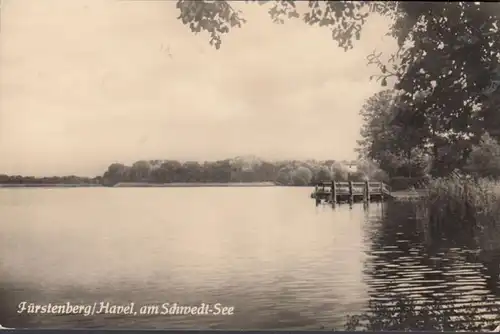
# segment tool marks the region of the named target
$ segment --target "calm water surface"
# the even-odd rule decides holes
[[[367,211],[360,205],[341,205],[334,210],[327,206],[316,207],[309,197],[310,188],[86,188],[64,189],[0,189],[0,290],[0,324],[9,327],[70,328],[74,327],[149,328],[342,329],[347,314],[357,314],[367,309],[370,300],[390,309],[393,301],[405,295],[425,304],[431,295],[452,308],[477,307],[486,324],[499,317],[489,309],[497,304],[498,261],[494,257],[482,258],[476,252],[459,248],[440,249],[430,252],[423,246],[414,223],[402,209],[373,203]],[[173,316],[73,315],[17,315],[17,305],[22,301],[37,303],[89,303],[108,301],[117,305],[135,301],[136,307],[167,302],[191,305],[206,303],[234,306],[233,316]]]

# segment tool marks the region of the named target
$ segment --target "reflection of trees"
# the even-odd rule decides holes
[[[401,331],[414,330],[458,331],[483,331],[489,329],[483,324],[477,322],[477,309],[473,308],[458,310],[454,308],[443,308],[438,300],[431,300],[429,304],[422,306],[408,298],[400,297],[395,299],[392,307],[388,308],[387,306],[375,301],[370,301],[367,312],[361,315],[349,316],[345,326],[346,330],[353,331],[357,330],[380,331],[388,331],[397,330]],[[500,308],[497,306],[491,309],[492,313],[498,314]],[[489,325],[494,328],[493,324]]]
[[[492,296],[481,294],[485,290],[478,291],[472,290],[466,292],[455,287],[466,288],[466,281],[472,277],[476,281],[484,279],[484,274],[478,269],[461,275],[461,268],[477,263],[477,259],[471,258],[466,249],[440,247],[435,244],[426,244],[422,235],[419,231],[417,222],[408,203],[387,203],[384,209],[385,213],[381,219],[367,222],[367,239],[369,258],[365,264],[365,275],[369,291],[369,302],[366,312],[360,315],[350,317],[346,325],[348,330],[360,329],[375,330],[472,330],[483,329],[494,324],[485,320],[485,315],[498,315],[498,306],[492,304]],[[497,272],[500,255],[490,261],[497,264]],[[491,283],[487,281],[484,288],[490,287]],[[489,265],[491,275],[494,265]]]
[[[486,280],[486,284],[488,289],[496,296],[500,296],[500,287],[498,286],[498,282],[500,275],[500,250],[493,250],[489,251],[484,251],[480,252],[477,256],[474,256],[475,260],[482,264],[482,272]]]

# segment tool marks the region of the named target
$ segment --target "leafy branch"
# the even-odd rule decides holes
[[[397,72],[398,68],[397,65],[393,64],[392,69],[388,69],[386,64],[383,63],[380,59],[382,52],[378,53],[374,51],[369,55],[367,56],[368,64],[371,65],[376,65],[380,70],[380,74],[373,75],[369,76],[371,81],[374,77],[378,83],[379,81],[383,87],[387,86],[387,79],[391,77],[395,77],[399,79],[401,75]]]

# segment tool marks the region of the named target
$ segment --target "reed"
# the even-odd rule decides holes
[[[414,204],[422,228],[428,238],[435,240],[446,240],[456,243],[461,243],[469,241],[473,241],[475,245],[485,249],[493,249],[500,248],[500,183],[487,179],[474,179],[457,174],[453,175],[445,178],[439,178],[431,180],[428,185],[428,195],[420,202]]]

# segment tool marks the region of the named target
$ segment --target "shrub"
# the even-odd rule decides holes
[[[312,179],[313,175],[312,171],[309,168],[301,166],[294,170],[291,174],[293,185],[302,186],[304,186],[309,185]]]
[[[470,173],[482,177],[487,177],[500,178],[500,144],[488,134],[484,134],[478,146],[474,146],[464,169]]]
[[[357,170],[360,175],[364,176],[359,178],[362,180],[366,180],[365,179],[376,181],[382,181],[387,182],[388,178],[387,173],[384,172],[378,165],[371,161],[367,160],[362,160],[358,162],[357,166]]]
[[[315,183],[318,182],[327,181],[332,179],[332,172],[325,166],[319,166],[321,167],[317,168],[313,171],[313,178],[311,182]]]
[[[418,189],[422,188],[426,188],[429,182],[430,182],[430,178],[428,176],[418,177],[405,177],[402,176],[398,177],[393,177],[391,178],[389,183],[393,191],[406,190],[412,188]]]

